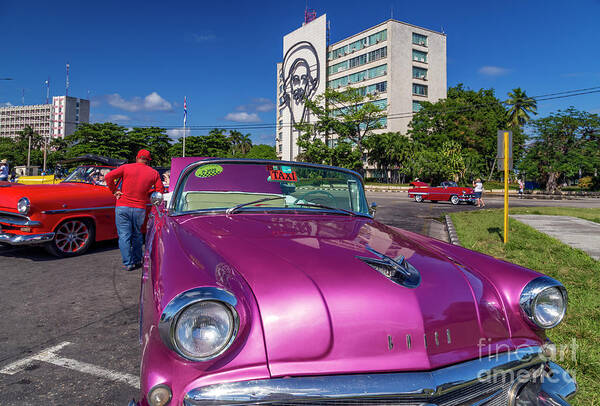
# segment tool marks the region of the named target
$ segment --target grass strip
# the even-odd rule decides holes
[[[456,213],[450,214],[455,226],[460,240],[464,247],[484,253],[537,271],[561,281],[567,288],[569,295],[569,307],[564,321],[556,328],[548,331],[548,336],[559,348],[558,363],[573,373],[579,385],[579,392],[573,401],[573,405],[600,405],[600,261],[596,261],[580,250],[575,249],[514,219],[509,219],[509,241],[506,245],[502,243],[503,227],[503,211],[496,209]],[[599,222],[600,209],[552,208],[515,208],[510,211],[515,214],[550,214],[575,216]]]

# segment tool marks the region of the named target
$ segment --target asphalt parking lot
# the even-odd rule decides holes
[[[0,328],[0,405],[126,405],[131,398],[138,395],[137,389],[139,370],[138,318],[139,272],[122,272],[120,266],[120,255],[115,241],[95,245],[89,253],[80,257],[59,259],[50,256],[41,248],[18,248],[0,247],[0,295],[3,307]],[[416,203],[408,199],[405,193],[370,193],[367,198],[378,203],[377,219],[391,225],[426,234],[431,220],[439,218],[449,212],[461,210],[478,210],[474,206],[466,205],[453,206],[449,203]],[[600,199],[553,201],[524,200],[510,199],[513,206],[545,206],[600,207]],[[486,201],[488,207],[502,207],[502,198],[491,198]]]

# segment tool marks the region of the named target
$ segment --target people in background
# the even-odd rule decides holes
[[[123,165],[107,173],[105,179],[107,185],[116,198],[115,219],[119,240],[119,247],[121,252],[124,269],[130,271],[140,268],[142,263],[142,248],[143,240],[141,229],[145,219],[146,209],[151,193],[155,191],[163,193],[163,185],[157,171],[147,164],[152,159],[149,151],[143,149],[138,152],[135,163]],[[120,179],[122,184],[121,190],[117,190],[117,184]]]
[[[519,192],[518,193],[520,197],[522,197],[524,193],[524,181],[522,179],[518,179]]]
[[[486,205],[485,204],[482,197],[483,189],[483,184],[480,178],[477,178],[473,183],[473,185],[475,196],[477,200],[476,207],[483,207]]]
[[[9,171],[8,165],[6,159],[2,159],[0,162],[0,181],[8,181]]]

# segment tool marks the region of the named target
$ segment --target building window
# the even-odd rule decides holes
[[[279,153],[282,153],[282,144],[279,144]]]
[[[418,45],[423,46],[427,46],[427,36],[415,33],[412,33],[412,43]]]
[[[349,44],[333,50],[327,53],[327,60],[334,60],[336,59],[357,51],[363,49],[364,47],[380,43],[387,39],[387,30],[383,30],[367,37],[360,39]]]
[[[427,53],[425,52],[420,51],[416,50],[413,50],[412,53],[413,57],[413,61],[424,62],[422,63],[427,63]]]
[[[369,79],[385,75],[387,74],[387,63],[383,65],[379,66],[368,70],[368,75]]]
[[[328,69],[328,74],[334,74],[348,69],[348,61],[345,61],[340,63],[330,66]]]
[[[412,103],[413,112],[418,112],[423,108],[422,104],[418,101],[414,101],[414,99]]]
[[[379,49],[372,51],[368,53],[368,61],[370,62],[378,60],[386,57],[387,55],[387,47],[384,47]]]
[[[422,68],[413,66],[412,70],[413,72],[413,78],[417,79],[421,79],[426,80],[427,78],[427,69]]]
[[[427,85],[413,84],[413,93],[414,95],[427,96],[428,92]]]

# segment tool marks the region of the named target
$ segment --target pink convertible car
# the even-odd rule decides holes
[[[293,162],[221,159],[175,158],[171,169],[172,191],[168,200],[156,194],[148,228],[142,280],[140,326],[142,353],[140,398],[129,405],[258,405],[487,405],[565,405],[577,388],[571,375],[551,360],[556,348],[546,337],[545,331],[562,322],[567,306],[567,293],[560,282],[530,270],[430,238],[381,224],[373,218],[375,206],[368,207],[360,175],[340,168]]]

